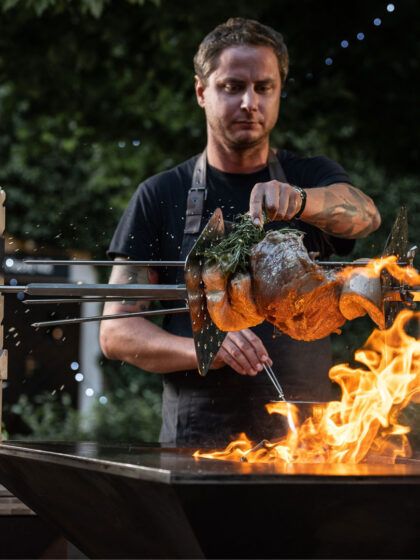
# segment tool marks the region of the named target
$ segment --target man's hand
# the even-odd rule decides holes
[[[250,215],[252,220],[255,225],[263,225],[263,217],[262,212],[265,210],[267,217],[270,221],[279,220],[291,220],[300,209],[302,203],[302,199],[298,192],[291,185],[274,180],[263,183],[257,183],[253,188],[250,197]]]
[[[253,376],[263,369],[263,363],[266,362],[272,365],[272,362],[261,340],[249,329],[232,332],[228,332],[221,347],[212,364],[210,369],[218,369],[227,365],[242,375],[249,375]]]

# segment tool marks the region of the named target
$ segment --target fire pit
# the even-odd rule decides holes
[[[420,460],[406,458],[403,463],[346,465],[328,464],[255,464],[193,458],[190,448],[167,448],[157,445],[102,445],[95,443],[34,443],[8,442],[0,445],[0,478],[9,489],[42,517],[59,526],[64,535],[91,558],[410,558],[418,558],[419,544],[418,520],[420,516]]]

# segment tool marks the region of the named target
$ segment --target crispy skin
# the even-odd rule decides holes
[[[347,319],[351,319],[362,316],[368,313],[370,317],[380,329],[385,329],[385,317],[382,309],[381,309],[367,298],[360,294],[354,293],[345,293],[340,298],[340,310]]]
[[[339,306],[340,310],[344,317],[348,320],[352,320],[366,315],[367,311],[357,301],[354,294],[344,294],[340,297]]]
[[[262,322],[264,318],[258,314],[252,297],[251,288],[251,280],[249,274],[236,273],[229,280],[217,265],[203,266],[202,278],[205,285],[205,290],[207,301],[207,308],[212,320],[219,329],[225,331],[235,331],[254,326]]]
[[[265,319],[262,315],[258,313],[252,292],[252,285],[250,273],[243,273],[237,272],[230,278],[229,285],[229,297],[231,302],[232,310],[245,316],[249,326],[255,326],[261,323]]]
[[[345,320],[339,309],[339,299],[342,281],[336,278],[334,274],[325,272],[311,260],[305,247],[301,235],[291,232],[270,231],[261,243],[256,244],[251,253],[250,264],[254,297],[258,312],[292,338],[309,341],[323,338],[336,331],[344,324]]]

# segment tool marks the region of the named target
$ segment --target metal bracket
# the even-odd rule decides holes
[[[406,207],[402,205],[387,240],[383,254],[383,256],[396,255],[400,261],[404,260],[406,264],[413,261],[416,250],[416,248],[408,249],[408,224]],[[383,293],[391,292],[397,289],[401,295],[401,301],[390,300],[386,299],[384,302],[385,324],[386,328],[391,327],[395,319],[398,314],[408,302],[403,300],[404,292],[408,292],[408,287],[402,286],[400,282],[391,276],[387,271],[382,271],[383,289]]]

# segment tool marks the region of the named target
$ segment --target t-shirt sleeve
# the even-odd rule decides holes
[[[303,165],[301,171],[301,180],[303,185],[307,185],[308,188],[315,187],[328,186],[335,183],[346,183],[351,184],[351,181],[347,173],[341,165],[328,158],[323,156],[308,158]]]
[[[137,260],[160,260],[160,253],[159,234],[161,227],[161,213],[159,208],[155,202],[155,194],[149,184],[146,182],[140,184],[125,210],[114,233],[107,253],[110,258],[114,258],[118,255],[125,256]]]

